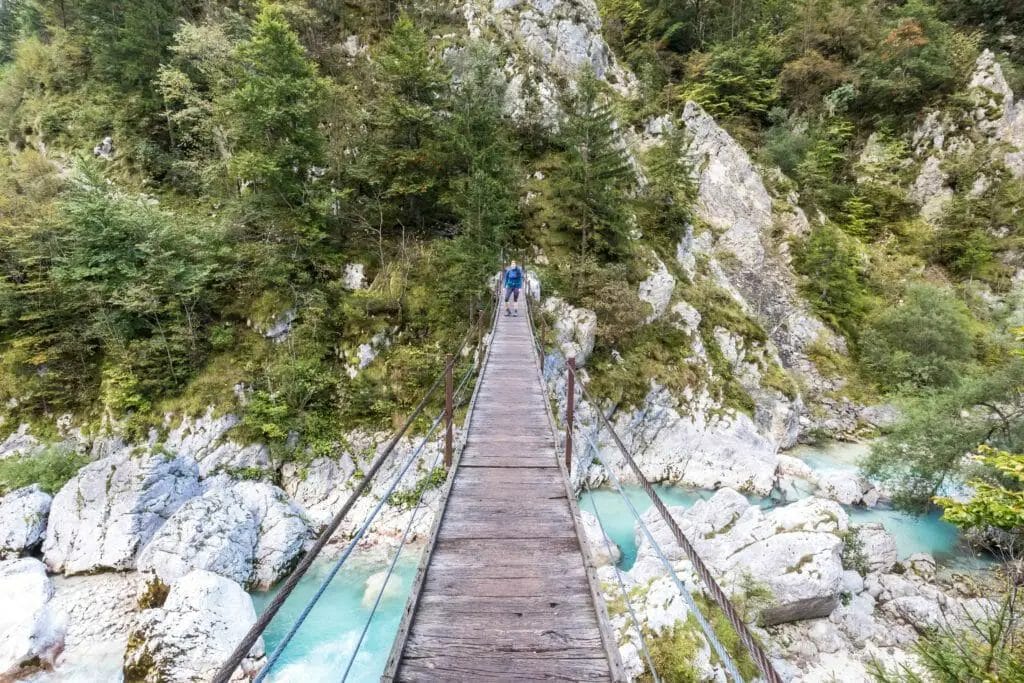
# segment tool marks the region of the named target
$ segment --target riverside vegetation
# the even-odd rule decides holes
[[[931,680],[1017,680],[1024,655],[1016,605],[1024,524],[1024,211],[1024,72],[1024,8],[1013,0],[662,0],[406,2],[387,0],[134,0],[6,0],[0,11],[0,277],[0,495],[35,484],[51,495],[109,453],[92,446],[114,438],[154,452],[191,418],[224,420],[217,438],[265,447],[266,459],[242,458],[192,479],[218,474],[233,480],[225,498],[274,501],[285,518],[322,472],[353,478],[373,446],[359,435],[388,429],[413,407],[469,326],[503,254],[518,254],[540,281],[558,345],[578,353],[593,392],[622,415],[646,415],[652,405],[695,416],[696,433],[766,455],[761,462],[724,465],[719,451],[708,456],[707,474],[670,475],[682,458],[668,448],[648,456],[667,481],[768,494],[781,480],[777,450],[816,439],[878,437],[862,471],[896,507],[922,513],[937,505],[975,541],[1004,557],[1009,589],[999,619],[925,629],[912,647],[919,663],[897,670],[879,665],[873,675]],[[665,630],[654,654],[683,680],[700,679],[691,661],[701,644],[682,625]],[[394,496],[396,510],[438,486],[443,472],[425,471],[414,487]],[[624,417],[637,442],[656,448],[661,432]],[[871,421],[868,408],[895,405],[899,419]]]

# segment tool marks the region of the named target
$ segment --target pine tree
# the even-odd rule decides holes
[[[562,150],[551,169],[551,189],[554,211],[549,222],[552,227],[578,234],[580,254],[584,259],[590,255],[613,256],[621,251],[628,229],[628,211],[636,178],[616,138],[613,112],[601,96],[597,79],[591,71],[583,71],[580,76],[576,89],[563,103],[566,116],[560,133]]]
[[[291,29],[280,6],[269,2],[263,4],[249,40],[240,44],[236,51],[237,67],[235,86],[217,100],[217,107],[220,123],[228,133],[231,155],[228,165],[229,176],[241,186],[251,183],[259,205],[292,209],[307,204],[310,172],[324,163],[325,143],[319,127],[327,85],[308,58],[296,35]]]
[[[414,227],[422,231],[433,216],[445,174],[439,105],[444,99],[448,78],[439,60],[432,52],[427,35],[417,27],[409,16],[403,13],[395,23],[392,32],[384,42],[377,57],[379,79],[383,91],[374,108],[374,117],[370,123],[377,128],[376,145],[370,156],[374,183],[383,182],[385,197],[394,201],[400,207],[395,221],[404,227]]]
[[[455,174],[445,199],[459,220],[461,233],[479,250],[491,248],[504,243],[506,232],[518,216],[518,162],[516,150],[510,139],[501,113],[506,89],[493,68],[494,55],[484,47],[476,46],[469,51],[461,68],[462,78],[458,89],[453,98],[453,110],[447,126],[452,162]]]

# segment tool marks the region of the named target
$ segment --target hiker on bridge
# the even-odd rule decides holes
[[[505,272],[504,284],[506,291],[505,299],[506,311],[506,316],[513,314],[508,303],[512,299],[516,316],[518,316],[518,302],[524,278],[524,273],[513,259],[510,266]]]

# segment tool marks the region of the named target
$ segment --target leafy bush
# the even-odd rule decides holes
[[[862,281],[862,271],[865,267],[859,243],[831,224],[816,227],[805,241],[796,247],[794,263],[801,276],[801,290],[816,312],[836,328],[855,340],[860,329],[860,324],[870,305],[868,296]]]
[[[908,289],[904,300],[898,306],[882,308],[868,320],[861,337],[861,357],[865,366],[880,385],[888,388],[917,390],[927,388],[946,387],[956,383],[965,365],[972,358],[973,346],[970,330],[973,322],[967,309],[946,291],[933,286],[917,285]]]
[[[73,452],[54,448],[37,455],[12,457],[0,460],[0,495],[4,495],[13,490],[33,484],[39,484],[42,489],[48,493],[53,494],[60,490],[90,460],[87,456]]]

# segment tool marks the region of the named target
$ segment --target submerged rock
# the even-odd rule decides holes
[[[47,518],[52,500],[50,495],[42,491],[38,485],[32,485],[14,491],[0,499],[0,558],[5,559],[19,556],[36,548],[41,542],[45,533]]]
[[[185,502],[199,493],[198,468],[191,459],[150,452],[134,455],[123,452],[86,465],[55,496],[52,503],[47,532],[43,547],[45,561],[50,570],[68,575],[105,569],[125,570],[134,568],[137,553],[172,514]]]
[[[54,591],[51,580],[47,575],[43,564],[36,559],[24,558],[0,562],[0,594],[3,598],[3,608],[0,612],[0,680],[11,680],[27,669],[34,667],[51,668],[63,645],[65,626],[54,612],[50,603]]]
[[[256,613],[251,599],[237,583],[208,571],[194,570],[172,584],[163,606],[145,610],[138,615],[130,636],[124,662],[125,680],[149,683],[188,683],[211,680],[255,621]],[[260,667],[264,656],[264,643],[260,638],[231,680],[246,680]]]

